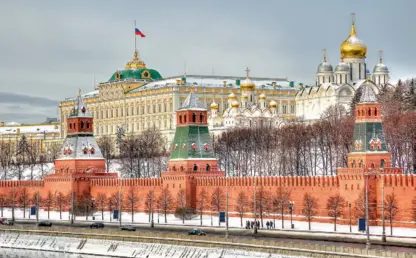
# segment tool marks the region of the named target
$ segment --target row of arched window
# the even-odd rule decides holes
[[[187,116],[185,113],[182,117],[181,113],[179,116],[179,124],[186,123],[187,121]],[[197,115],[194,111],[194,113],[192,113],[191,117],[191,121],[192,123],[196,123],[197,121]],[[205,122],[204,121],[204,115],[201,111],[199,114],[199,118],[198,122],[201,123]]]
[[[371,108],[373,109],[369,108],[366,109],[364,108],[360,109],[357,110],[357,115],[358,117],[363,116],[378,116],[378,109],[376,108]]]
[[[384,168],[386,165],[386,163],[384,159],[381,159],[380,164],[380,168]],[[363,160],[360,160],[358,163],[358,168],[363,168],[365,167],[363,163]],[[357,164],[356,160],[353,160],[352,165],[351,163],[352,168],[357,168]],[[370,168],[374,169],[375,167],[375,163],[371,163]]]
[[[79,123],[79,128],[82,129],[89,129],[90,127],[90,123],[89,121],[85,121],[85,123],[82,119]],[[76,129],[76,124],[74,121],[73,123],[69,123],[69,129]]]

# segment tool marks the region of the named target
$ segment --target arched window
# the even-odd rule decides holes
[[[353,168],[356,168],[356,162],[357,161],[353,160],[352,165]]]
[[[187,119],[186,115],[184,115],[184,123],[186,123]]]
[[[377,108],[375,108],[374,111],[374,116],[377,116]]]
[[[382,159],[380,164],[380,168],[384,168],[385,166],[385,161],[386,160]]]
[[[72,129],[72,123],[69,124],[69,129]]]
[[[357,116],[360,116],[360,110],[357,110]]]
[[[87,121],[86,124],[86,128],[89,129],[89,121]]]
[[[193,171],[198,171],[198,165],[196,164],[194,164],[193,169]]]
[[[76,129],[76,125],[77,124],[73,123],[73,129]]]
[[[192,113],[192,122],[195,123],[196,121],[196,114],[194,113]]]
[[[200,114],[200,123],[203,123],[204,116],[202,112]]]
[[[363,161],[361,159],[359,163],[359,168],[363,168]]]
[[[372,109],[368,108],[368,116],[371,116],[371,110]]]
[[[179,122],[181,125],[182,121],[182,115],[179,115]]]
[[[80,128],[83,129],[84,127],[84,121],[81,121],[80,124]]]
[[[375,168],[375,164],[373,162],[371,165],[371,169],[374,169]]]
[[[208,164],[206,164],[206,171],[210,171],[210,165]]]

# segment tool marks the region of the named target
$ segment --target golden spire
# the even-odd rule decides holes
[[[352,20],[352,24],[350,34],[349,36],[354,36],[356,35],[355,24],[355,13],[352,13],[351,16]]]
[[[78,97],[81,97],[81,88],[79,88]]]
[[[379,60],[380,64],[382,64],[382,60],[383,50],[379,50]]]
[[[323,62],[327,62],[326,49],[325,47],[323,50],[324,57]]]
[[[125,69],[145,69],[146,67],[145,63],[142,61],[140,57],[137,48],[136,50],[135,48],[134,55],[133,59],[126,64]]]

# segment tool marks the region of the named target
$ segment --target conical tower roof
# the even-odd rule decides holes
[[[205,106],[201,103],[199,99],[196,95],[193,90],[192,90],[188,96],[183,103],[180,109],[178,110],[207,110]]]
[[[368,79],[367,81],[363,83],[362,88],[362,93],[359,104],[360,103],[372,103],[377,102],[377,99],[371,84],[370,83]]]
[[[69,117],[87,117],[91,118],[92,116],[90,113],[81,96],[81,90],[79,90],[75,105],[70,114]]]

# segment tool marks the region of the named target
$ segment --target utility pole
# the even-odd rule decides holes
[[[383,182],[382,191],[382,242],[386,242],[386,236],[385,227],[385,223],[384,206],[384,184]]]
[[[348,204],[349,208],[349,218],[350,230],[350,234],[352,232],[352,228],[351,213],[351,203]]]
[[[369,185],[368,187],[369,182],[368,177],[369,179],[369,174],[365,174],[366,194],[365,192],[366,206],[366,231],[367,239],[366,244],[367,248],[369,248],[371,244],[370,240],[369,231],[369,210],[368,195],[368,191]]]
[[[228,206],[228,178],[226,173],[226,227],[225,238],[228,238],[229,234],[229,223]]]

